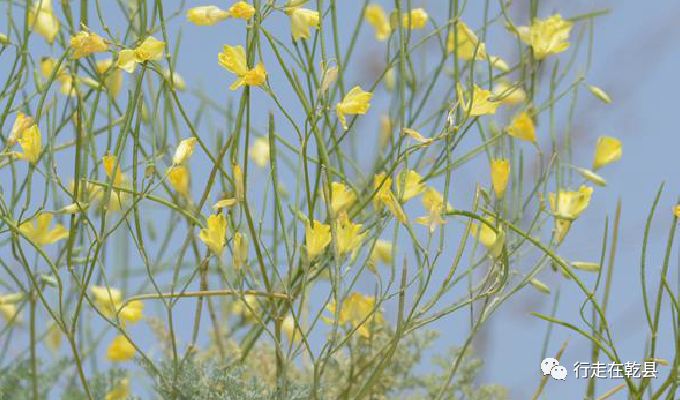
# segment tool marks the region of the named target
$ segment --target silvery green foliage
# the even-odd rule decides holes
[[[116,368],[112,368],[112,369],[97,373],[95,375],[88,379],[88,386],[92,398],[97,399],[105,399],[107,393],[113,389],[121,380],[128,377],[126,371]],[[87,400],[88,398],[87,394],[85,393],[77,380],[70,380],[66,389],[60,398],[62,399],[77,400]],[[129,400],[137,399],[138,398],[130,396]]]
[[[460,366],[450,385],[451,389],[446,392],[442,398],[448,400],[505,400],[510,398],[507,389],[501,385],[493,384],[480,384],[478,378],[479,373],[482,371],[483,361],[471,354],[469,349],[463,356]],[[434,364],[438,366],[440,372],[429,376],[434,392],[432,390],[428,391],[430,395],[435,395],[440,388],[442,380],[446,378],[446,374],[451,367],[451,360],[457,358],[460,354],[461,350],[456,348],[452,348],[448,357],[444,357],[438,356],[434,357]]]
[[[72,400],[83,400],[88,398],[76,381],[71,380],[64,391],[60,393],[55,390],[57,382],[64,378],[64,371],[72,366],[72,360],[66,359],[61,359],[53,363],[48,363],[38,359],[37,364],[38,381],[37,390],[39,399],[49,399],[56,398]],[[0,369],[0,400],[24,400],[32,397],[32,385],[31,381],[32,371],[30,360],[26,359],[13,362],[9,365]],[[96,399],[104,399],[108,391],[118,382],[125,377],[125,372],[115,368],[95,375],[87,381],[92,397]]]
[[[309,398],[309,392],[305,385],[289,384],[284,394],[270,390],[253,378],[245,378],[242,369],[225,366],[220,366],[212,362],[200,362],[190,358],[184,361],[180,368],[175,369],[171,362],[163,362],[160,366],[154,380],[154,389],[160,398],[166,399],[187,400],[197,399],[210,400],[273,400],[277,399],[300,400]]]
[[[510,399],[506,387],[494,384],[479,384],[479,377],[484,363],[469,348],[461,357],[461,350],[457,348],[452,348],[447,352],[431,352],[437,345],[435,341],[439,335],[436,331],[426,331],[415,333],[404,338],[403,343],[395,353],[390,363],[374,386],[375,390],[373,394],[380,399],[406,399],[413,400],[429,398],[438,398],[440,390],[456,360],[460,357],[460,363],[447,390],[445,390],[441,399],[448,400],[505,400]],[[388,336],[382,337],[378,336],[376,341],[389,340]],[[328,386],[332,386],[331,382],[326,382]],[[341,368],[343,363],[338,363]]]
[[[380,362],[375,357],[375,351],[383,346],[390,340],[392,333],[384,330],[376,333],[371,342],[361,340],[355,344],[352,358],[342,351],[335,354],[329,361],[316,387],[316,396],[312,397],[314,371],[308,367],[292,363],[287,368],[288,379],[285,393],[273,393],[275,386],[270,375],[266,372],[274,361],[267,356],[274,354],[274,347],[256,346],[250,360],[241,364],[236,357],[225,362],[228,367],[219,367],[215,358],[215,353],[203,352],[197,355],[203,362],[190,359],[181,365],[175,377],[171,361],[162,362],[163,367],[155,382],[156,391],[161,398],[191,399],[196,398],[215,400],[268,400],[281,399],[290,400],[314,398],[319,399],[354,398],[357,392],[367,381]],[[455,361],[460,357],[460,364],[448,388],[441,399],[450,400],[509,400],[507,389],[497,384],[480,384],[479,379],[483,363],[469,347],[463,356],[457,347],[439,355],[431,350],[437,347],[438,332],[428,330],[407,335],[371,387],[370,400],[400,399],[417,400],[428,398],[436,398]],[[346,393],[348,386],[352,391]]]
[[[21,360],[15,362],[8,366],[0,369],[0,400],[15,400],[24,399],[30,391],[31,383],[30,378],[32,374],[29,360]],[[41,382],[48,383],[42,385],[39,389],[39,394],[42,398],[46,398],[47,394],[47,390],[57,379],[56,368],[52,368],[52,374],[47,371],[40,371]]]

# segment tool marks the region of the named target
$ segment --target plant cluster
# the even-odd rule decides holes
[[[483,364],[475,354],[474,339],[492,315],[521,290],[554,295],[543,276],[560,273],[565,289],[582,294],[581,321],[565,322],[556,315],[535,315],[592,341],[593,358],[621,362],[607,318],[612,263],[605,265],[605,254],[615,252],[619,218],[605,225],[601,254],[568,261],[558,254],[591,202],[606,185],[606,167],[622,158],[622,142],[614,136],[600,135],[594,149],[583,149],[571,132],[578,100],[591,95],[605,108],[612,100],[605,90],[588,83],[594,23],[605,11],[573,15],[545,12],[539,1],[431,2],[427,9],[414,0],[388,2],[320,0],[257,0],[189,7],[183,2],[155,0],[73,1],[34,0],[28,4],[7,0],[0,56],[5,77],[0,83],[0,312],[3,317],[0,398],[126,399],[132,397],[173,399],[509,399],[507,388],[477,382]],[[667,369],[659,381],[627,379],[621,387],[632,398],[674,398],[680,359],[657,354],[662,304],[669,303],[678,341],[678,291],[671,288],[668,254],[656,288],[646,281],[644,258],[641,273],[650,340],[644,351],[647,358],[665,362]],[[216,100],[192,85],[182,50],[188,44],[212,55],[215,64],[200,67],[223,95]],[[455,328],[462,340],[449,352],[441,351],[432,326],[455,315],[466,315],[469,323]],[[218,49],[185,38],[202,29],[226,38]],[[358,55],[359,42],[371,37],[372,67]],[[574,162],[585,152],[594,156],[589,166]],[[598,388],[589,383],[585,397],[594,399]],[[222,34],[227,28],[241,33],[242,38]],[[481,22],[469,15],[481,5]],[[670,254],[675,226],[673,218],[668,248]],[[538,376],[536,399],[545,385]],[[474,182],[461,178],[473,168]]]

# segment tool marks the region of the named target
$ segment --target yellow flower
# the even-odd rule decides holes
[[[386,206],[399,222],[406,224],[407,220],[406,216],[399,202],[391,189],[392,183],[392,178],[387,176],[383,173],[379,173],[374,176],[374,189],[377,191],[373,200],[374,206],[378,211],[382,210],[382,206]]]
[[[491,91],[483,89],[476,85],[473,86],[472,97],[468,103],[463,92],[462,86],[458,85],[457,87],[458,97],[465,112],[469,112],[469,117],[476,117],[489,114],[494,114],[496,110],[502,103],[493,99],[494,96]]]
[[[491,176],[492,184],[493,188],[498,198],[502,197],[506,189],[508,183],[510,170],[510,162],[506,159],[492,159],[490,165]]]
[[[419,195],[425,191],[426,187],[422,180],[422,177],[415,170],[405,170],[400,172],[397,179],[398,195],[399,199],[405,202],[414,197]]]
[[[77,59],[87,56],[93,53],[103,52],[108,50],[108,45],[105,43],[103,38],[96,34],[86,31],[80,31],[70,39],[70,44],[73,51],[72,58]]]
[[[514,117],[507,129],[508,134],[518,139],[532,142],[536,142],[535,128],[533,120],[527,112],[523,111]]]
[[[128,399],[129,395],[129,379],[125,378],[119,381],[110,391],[105,394],[105,400],[124,400]]]
[[[195,146],[197,140],[194,136],[181,141],[178,146],[174,154],[173,159],[173,164],[177,165],[184,164],[193,154]]]
[[[96,63],[96,70],[98,74],[104,76],[104,85],[107,89],[111,96],[115,98],[119,93],[122,86],[122,81],[123,77],[122,72],[118,69],[112,69],[113,61],[111,58],[103,60],[98,60]]]
[[[336,226],[337,230],[336,235],[338,254],[342,256],[347,253],[356,251],[362,243],[366,233],[362,234],[361,233],[362,224],[353,224],[346,213],[342,212],[338,218]]]
[[[116,157],[112,155],[105,155],[102,159],[104,169],[106,174],[109,179],[113,179],[113,185],[120,186],[124,183],[126,179],[120,169],[120,165],[116,165],[118,162]],[[113,173],[114,167],[116,167],[115,174]],[[115,178],[111,178],[114,176],[115,175]]]
[[[218,54],[218,64],[233,74],[237,75],[238,79],[231,84],[230,89],[235,90],[244,85],[259,86],[265,82],[266,78],[266,71],[264,67],[260,62],[255,68],[248,70],[245,50],[241,45],[235,46],[224,45],[222,52]]]
[[[503,247],[505,235],[500,227],[498,228],[498,232],[495,231],[485,223],[480,222],[479,224],[470,224],[470,234],[474,237],[483,245],[487,248],[490,254],[494,257],[500,256]]]
[[[168,168],[167,173],[168,180],[173,188],[181,195],[188,198],[189,192],[189,172],[188,168],[184,165],[175,165]]]
[[[265,67],[262,63],[258,63],[255,67],[247,71],[245,75],[241,79],[239,86],[243,85],[254,86],[260,86],[264,84],[266,80],[267,74]],[[231,89],[235,90],[232,85]]]
[[[301,339],[301,333],[299,329],[300,328],[296,328],[295,319],[292,314],[288,314],[283,319],[281,323],[281,329],[291,342],[294,342]]]
[[[73,76],[66,71],[61,67],[59,67],[55,74],[55,78],[60,84],[60,91],[63,95],[74,96],[76,95],[76,84]],[[49,57],[43,57],[40,62],[40,69],[41,73],[44,77],[49,79],[57,66],[57,60]]]
[[[428,15],[426,11],[422,8],[414,8],[408,13],[402,13],[402,25],[404,28],[413,30],[418,29],[422,29],[426,26],[428,19]],[[392,29],[398,29],[398,21],[396,18],[396,13],[393,13],[391,17],[390,23]]]
[[[330,226],[326,224],[322,224],[319,220],[313,220],[313,225],[306,221],[306,247],[309,260],[313,260],[318,256],[323,253],[330,243],[331,239]]]
[[[356,201],[356,196],[352,190],[344,184],[337,182],[331,182],[331,208],[334,215],[336,215],[343,211],[345,211],[351,207]]]
[[[52,0],[35,0],[33,6],[29,9],[28,22],[31,27],[40,35],[43,36],[48,43],[52,44],[59,30],[59,22],[56,16],[54,15],[52,7]]]
[[[101,313],[110,318],[114,317],[118,312],[119,307],[122,305],[122,295],[120,290],[103,286],[94,285],[90,287],[90,291],[94,299],[95,306],[98,308]]]
[[[165,43],[152,36],[148,36],[144,41],[133,50],[129,49],[121,50],[118,57],[117,66],[129,73],[133,73],[136,67],[136,64],[148,61],[152,61],[161,59],[163,55],[165,47]]]
[[[447,42],[447,51],[452,54],[457,48],[457,55],[460,59],[467,60],[472,60],[473,58],[477,60],[483,60],[487,58],[486,48],[484,43],[481,43],[473,31],[462,21],[457,21],[455,31],[450,31]]]
[[[328,90],[338,78],[338,73],[339,69],[337,65],[332,66],[328,66],[322,62],[321,65],[323,71],[321,84],[319,90],[322,94],[328,91]]]
[[[260,306],[255,295],[249,294],[245,294],[243,299],[239,299],[235,301],[232,305],[232,313],[238,315],[247,320],[254,320],[254,314],[259,314]]]
[[[620,159],[622,155],[622,146],[621,141],[613,137],[607,136],[602,136],[598,138],[596,146],[593,164],[593,170],[595,171],[602,167]]]
[[[120,311],[119,315],[121,320],[129,322],[134,324],[142,319],[143,315],[143,302],[138,300],[134,300],[127,303]]]
[[[105,188],[92,184],[86,183],[82,192],[85,199],[90,201],[90,203],[103,202],[104,196]],[[106,210],[115,211],[119,211],[124,203],[126,203],[131,196],[127,193],[114,190],[111,194],[108,205],[104,206]],[[76,205],[74,212],[79,212],[81,208],[85,208],[89,206],[88,203],[83,202],[79,202],[79,205]],[[69,185],[69,192],[72,196],[74,192],[74,182],[72,181]]]
[[[16,138],[23,152],[20,157],[24,159],[32,164],[36,164],[40,157],[42,150],[42,141],[40,132],[37,125],[34,124],[22,132],[20,137]]]
[[[233,246],[233,265],[235,269],[239,269],[246,265],[248,254],[249,243],[248,239],[246,235],[239,232],[235,232],[234,234],[232,246]]]
[[[7,324],[20,323],[21,321],[20,315],[17,307],[15,304],[23,299],[24,297],[22,293],[12,293],[10,294],[0,295],[0,315],[6,320]]]
[[[16,293],[11,293],[3,295],[0,295],[0,304],[14,304],[21,301],[25,297],[23,293],[18,292]]]
[[[229,9],[229,14],[231,17],[246,20],[250,19],[256,12],[255,8],[249,4],[245,1],[238,1],[232,5]]]
[[[680,204],[676,204],[673,209],[673,213],[676,218],[680,218]]]
[[[442,194],[432,187],[428,187],[425,191],[422,199],[422,203],[425,209],[431,212],[441,213],[444,209],[444,199]],[[450,204],[447,204],[446,209],[450,211],[451,207]]]
[[[79,186],[79,191],[85,200],[92,202],[101,200],[101,193],[102,189],[95,185],[85,182],[84,184]],[[75,181],[71,180],[68,186],[68,195],[75,197]]]
[[[209,6],[201,6],[188,9],[186,14],[188,21],[198,26],[211,26],[226,19],[230,16],[229,12],[223,10],[216,6],[213,5]]]
[[[583,185],[575,192],[559,190],[557,195],[554,193],[549,193],[549,202],[555,218],[555,238],[558,244],[564,239],[570,228],[572,221],[580,216],[582,212],[586,209],[589,204],[592,194],[593,188]]]
[[[226,218],[221,214],[209,216],[207,222],[207,229],[202,229],[200,232],[199,237],[204,243],[215,255],[220,256],[225,245],[225,239],[227,228],[227,223]]]
[[[224,45],[222,52],[218,54],[218,63],[230,72],[240,77],[244,75],[248,71],[245,50],[241,45],[235,46]]]
[[[43,57],[40,61],[40,71],[44,78],[50,78],[52,74],[57,66],[57,60],[53,58],[49,57]],[[59,69],[56,72],[56,80],[62,80],[66,76],[70,77],[68,73],[64,71],[63,67],[59,65]]]
[[[557,195],[553,193],[549,193],[549,202],[554,214],[557,216],[569,219],[576,219],[587,207],[591,199],[593,188],[584,185],[579,188],[578,191],[574,192],[559,190]]]
[[[370,106],[370,101],[372,97],[372,92],[364,91],[359,86],[355,86],[344,96],[343,100],[336,105],[336,112],[341,123],[344,129],[348,129],[345,117],[346,114],[365,114],[368,110]]]
[[[133,73],[136,67],[137,62],[135,56],[134,50],[128,49],[124,49],[119,52],[117,62],[117,67],[129,73]]]
[[[106,211],[111,211],[113,212],[120,211],[130,202],[131,198],[130,194],[116,190],[111,193],[108,204],[103,205]],[[102,191],[102,200],[105,194]]]
[[[57,66],[57,60],[53,58],[49,57],[43,57],[40,61],[40,72],[45,78],[49,78],[52,74]],[[57,78],[64,73],[61,65],[57,73]]]
[[[21,112],[18,112],[11,130],[8,140],[7,146],[9,147],[14,145],[18,139],[22,136],[24,131],[34,125],[35,123],[32,117],[26,115]]]
[[[137,299],[129,302],[123,306],[122,294],[118,289],[95,285],[90,287],[90,291],[94,299],[95,307],[105,316],[109,318],[114,318],[117,316],[124,322],[128,322],[133,324],[141,320],[143,316],[143,303]]]
[[[300,7],[286,7],[286,13],[291,17],[291,30],[294,41],[301,39],[308,39],[310,34],[310,28],[318,29],[320,21],[320,12]]]
[[[18,309],[14,304],[0,304],[0,315],[5,319],[8,324],[11,324],[21,322],[21,319],[19,314]]]
[[[560,14],[555,14],[544,20],[535,19],[530,27],[519,27],[517,28],[520,39],[532,47],[535,59],[541,60],[550,55],[560,53],[566,50],[569,46],[569,35],[573,24],[572,22],[563,20]]]
[[[22,223],[19,227],[20,232],[34,243],[40,247],[51,244],[64,239],[68,238],[69,234],[68,230],[62,224],[56,224],[53,229],[49,229],[53,218],[52,214],[44,213],[46,214],[41,214],[27,222]]]
[[[360,336],[367,338],[371,336],[371,331],[379,325],[383,323],[383,317],[381,312],[376,307],[375,297],[365,296],[357,292],[352,292],[342,303],[338,315],[337,323],[340,325],[350,324]],[[336,312],[336,306],[334,301],[331,301],[326,307],[329,312],[334,316]],[[333,320],[329,318],[321,317],[327,323],[332,324]]]
[[[525,102],[526,98],[526,94],[522,87],[517,85],[512,85],[505,81],[501,81],[496,83],[494,89],[493,94],[502,104],[511,105],[519,104]]]
[[[369,258],[370,263],[373,265],[377,264],[379,262],[386,264],[391,264],[393,260],[392,254],[393,250],[393,246],[391,242],[379,239],[375,243],[375,244]]]
[[[261,137],[255,140],[253,144],[249,150],[249,155],[251,159],[255,162],[255,164],[262,168],[266,167],[268,165],[270,158],[270,148],[268,139]]]
[[[109,211],[120,211],[127,202],[131,198],[130,194],[114,188],[110,196],[108,204],[104,204],[104,208]],[[86,186],[86,190],[90,199],[103,202],[105,193],[105,188],[87,184]],[[113,170],[117,159],[115,156],[107,155],[102,158],[103,167],[108,178],[110,179],[113,175]],[[129,187],[126,176],[120,172],[121,167],[120,164],[116,170],[115,179],[112,181],[114,186],[126,188]]]
[[[447,223],[447,221],[441,217],[443,212],[451,210],[452,207],[447,203],[445,207],[443,195],[435,189],[429,186],[425,191],[421,200],[423,206],[428,212],[427,216],[415,218],[416,223],[427,226],[430,233],[434,232],[437,226]]]
[[[134,49],[134,53],[135,59],[138,62],[157,60],[161,59],[163,55],[165,47],[165,43],[156,39],[156,38],[152,36],[148,36],[141,44]]]
[[[381,41],[385,41],[389,37],[391,30],[390,24],[388,19],[383,9],[380,5],[375,4],[371,4],[366,7],[364,16],[366,21],[374,28],[375,32],[375,36],[377,40]]]
[[[126,337],[122,335],[117,335],[113,340],[107,349],[106,355],[109,360],[113,362],[122,362],[131,360],[134,356],[135,352],[135,348]]]

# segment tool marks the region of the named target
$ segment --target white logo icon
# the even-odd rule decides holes
[[[563,366],[558,365],[554,367],[553,368],[550,373],[552,377],[556,380],[566,380],[567,373],[567,369]]]
[[[553,358],[545,358],[541,363],[541,369],[543,373],[543,375],[549,375],[551,371],[554,367],[559,365],[559,361]]]
[[[566,380],[567,370],[564,366],[560,366],[559,361],[554,358],[546,358],[541,362],[540,367],[544,375],[551,375],[552,378],[556,380]]]

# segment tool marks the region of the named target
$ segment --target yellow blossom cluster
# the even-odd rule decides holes
[[[500,14],[517,54],[500,57],[500,46],[487,31],[494,18],[479,26],[457,12],[443,22],[438,9],[399,5],[388,11],[376,2],[363,2],[352,39],[328,34],[344,28],[334,4],[296,0],[181,6],[181,22],[194,31],[226,38],[208,52],[221,81],[210,82],[227,97],[226,106],[191,88],[176,68],[180,47],[167,9],[129,3],[130,26],[122,34],[81,9],[80,25],[64,0],[55,11],[52,0],[33,0],[25,5],[26,36],[47,42],[48,51],[21,63],[21,75],[34,76],[35,86],[18,87],[8,99],[27,93],[21,101],[6,105],[6,114],[14,120],[0,151],[0,169],[9,166],[13,187],[0,189],[0,218],[12,246],[13,262],[21,263],[29,282],[12,277],[19,287],[0,295],[0,315],[10,329],[21,329],[24,302],[31,308],[31,341],[35,341],[35,313],[52,315],[40,340],[56,353],[67,337],[76,363],[83,348],[96,353],[90,331],[78,331],[61,315],[81,308],[110,326],[97,340],[105,339],[107,361],[120,364],[153,352],[133,340],[139,328],[155,327],[163,351],[179,360],[178,348],[187,347],[181,361],[215,357],[239,359],[270,345],[274,347],[276,373],[297,371],[292,358],[310,351],[307,338],[320,318],[333,346],[323,350],[340,366],[347,350],[350,362],[383,374],[370,361],[384,354],[395,354],[405,332],[451,313],[436,307],[464,275],[474,290],[458,304],[484,304],[480,322],[493,310],[489,293],[511,293],[508,272],[522,245],[535,245],[564,270],[601,272],[602,264],[584,261],[564,262],[554,254],[592,202],[595,186],[607,186],[601,170],[622,158],[622,140],[606,134],[598,137],[584,167],[572,143],[559,149],[556,105],[571,92],[560,92],[569,75],[560,59],[579,46],[571,29],[587,16],[564,18],[559,14],[525,19],[526,26],[515,25],[504,9]],[[108,400],[128,399],[133,385],[129,374],[112,376],[98,396]],[[360,55],[352,46],[363,39],[361,30],[380,51],[354,75],[350,69]],[[461,244],[440,289],[430,290],[452,242],[452,231],[461,236]],[[587,88],[586,94],[606,105],[613,102],[606,90],[586,83],[584,72],[568,90]],[[539,267],[521,282],[549,295],[551,288],[537,277]],[[143,266],[141,289],[131,289],[127,280],[136,263]],[[165,306],[169,321],[154,320],[144,302]],[[475,264],[465,273],[458,268],[468,242]],[[183,343],[174,336],[179,325],[193,328],[190,342]],[[174,306],[196,300],[195,315],[173,312]],[[488,276],[477,286],[474,267],[489,262]],[[427,55],[435,47],[441,61],[432,73]],[[469,188],[456,174],[464,167],[473,171]],[[537,87],[552,70],[549,98]],[[203,122],[217,111],[224,111],[222,125]],[[208,345],[198,339],[207,324],[204,314],[211,319]],[[15,46],[15,37],[0,34],[0,47]],[[536,174],[528,173],[526,160],[534,155],[538,163]],[[156,214],[169,213],[162,238]],[[528,210],[535,211],[535,224],[523,232]],[[277,18],[284,24],[284,36],[267,24]],[[373,383],[352,368],[359,387]],[[397,319],[387,303],[399,300]],[[114,248],[108,244],[119,240],[134,243]],[[414,309],[408,296],[420,289]],[[351,384],[342,397],[355,398]],[[109,267],[134,256],[129,265]],[[312,296],[325,289],[324,302]],[[352,41],[348,50],[341,48],[344,39]],[[16,191],[16,175],[25,187]],[[538,232],[547,223],[552,232]],[[680,204],[672,212],[680,219]]]
[[[160,60],[163,55],[165,47],[165,43],[152,36],[148,36],[136,47],[133,49],[125,49],[120,51],[118,55],[117,66],[121,69],[128,73],[132,73],[135,71],[137,63]]]
[[[429,17],[424,8],[416,8],[412,9],[408,12],[403,12],[400,21],[396,10],[388,17],[384,9],[379,4],[370,4],[366,7],[364,15],[366,20],[374,29],[376,40],[383,41],[388,38],[392,31],[398,29],[400,22],[402,27],[412,30],[423,29],[427,24]]]

